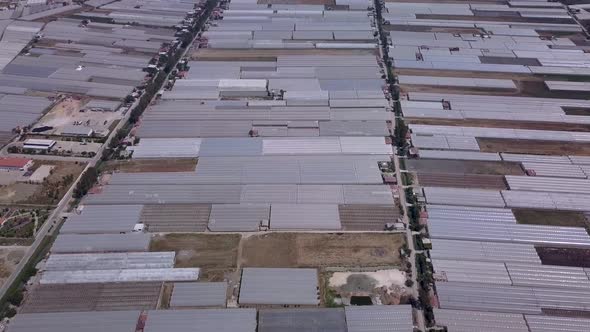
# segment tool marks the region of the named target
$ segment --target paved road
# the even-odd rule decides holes
[[[91,159],[85,158],[88,163],[83,171],[75,181],[57,205],[39,231],[38,231],[34,242],[28,249],[23,257],[13,272],[0,288],[0,298],[4,296],[9,287],[13,284],[17,277],[22,271],[39,247],[46,235],[52,235],[53,231],[58,228],[57,226],[61,221],[61,214],[67,209],[72,198],[74,190],[77,184],[86,170],[91,167],[95,167],[99,160],[104,150],[119,130],[127,122],[131,112],[127,112],[124,118],[110,134],[105,144],[103,144],[95,157]],[[132,106],[136,106],[137,102]]]
[[[401,173],[400,161],[398,156],[394,154],[394,162],[396,173],[397,182],[400,188],[399,192],[400,204],[404,212],[403,221],[406,226],[406,238],[409,250],[411,248],[411,253],[408,259],[411,264],[411,279],[413,283],[412,287],[410,288],[411,294],[415,299],[419,298],[416,263],[416,250],[413,236],[409,224],[407,201],[403,184]],[[422,310],[414,309],[414,314],[417,326],[421,331],[425,331],[426,328],[424,316]],[[383,47],[387,47],[387,45],[382,45],[381,40],[381,36],[380,34],[378,39],[379,47],[379,54],[381,59],[386,60],[383,50]],[[390,75],[390,71],[385,62],[386,76],[389,80]],[[377,21],[379,35],[381,31],[380,27],[381,23]],[[397,101],[392,100],[390,105],[393,109],[393,104]],[[379,2],[375,0],[375,5],[378,6]],[[380,17],[375,16],[376,21],[380,19]],[[394,121],[400,121],[396,117]],[[393,128],[396,128],[395,122]]]

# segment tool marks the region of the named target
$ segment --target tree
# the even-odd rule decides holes
[[[82,197],[87,194],[88,190],[95,184],[98,178],[98,172],[94,167],[90,167],[85,171],[80,180],[76,186],[74,190],[74,197],[78,199]]]

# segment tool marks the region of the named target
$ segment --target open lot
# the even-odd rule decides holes
[[[554,226],[586,227],[589,225],[586,218],[582,212],[568,211],[537,210],[532,209],[512,209],[518,223],[525,224],[530,224]]]
[[[114,171],[130,173],[151,172],[183,172],[194,171],[197,164],[197,159],[175,158],[171,158],[169,159],[137,160],[112,160],[105,163],[103,170],[107,172],[112,172]]]
[[[586,143],[578,142],[541,141],[537,140],[500,139],[492,138],[477,138],[478,143],[482,152],[500,152],[519,153],[530,154],[553,155],[575,155],[590,156],[590,144]]]
[[[154,235],[150,244],[150,251],[176,251],[176,261],[175,266],[180,268],[193,267],[197,267],[205,269],[230,269],[236,267],[240,239],[240,235],[236,234],[168,234],[164,235]]]
[[[524,175],[524,172],[519,163],[499,161],[474,161],[452,160],[417,159],[416,159],[410,159],[406,161],[407,170],[420,173],[438,173],[471,174],[504,175]]]
[[[0,204],[4,204],[8,205],[13,204],[19,202],[23,202],[30,201],[32,196],[40,190],[41,186],[36,184],[18,183],[14,183],[6,186],[0,186]]]
[[[104,112],[91,111],[79,112],[90,99],[89,97],[66,97],[59,102],[44,116],[43,116],[35,126],[35,128],[46,126],[54,128],[41,133],[45,135],[60,135],[63,128],[74,125],[74,123],[81,123],[80,126],[85,126],[94,130],[98,136],[104,136],[108,135],[110,126],[114,122],[119,120],[122,116],[121,112],[108,111]]]
[[[27,248],[25,247],[13,246],[15,247],[4,247],[0,248],[0,284],[1,286],[14,270],[16,266],[24,255]]]
[[[341,266],[352,267],[389,266],[400,265],[402,260],[398,249],[405,243],[404,236],[399,234],[355,233],[340,234],[298,233],[270,233],[261,235],[254,235],[244,239],[242,246],[241,265],[248,267],[337,267]]]

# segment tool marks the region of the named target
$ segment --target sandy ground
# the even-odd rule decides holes
[[[41,186],[36,184],[16,183],[6,186],[0,186],[0,204],[13,204],[19,202],[25,201],[35,194]]]
[[[372,272],[336,272],[328,279],[327,286],[330,292],[334,292],[340,295],[341,299],[344,304],[350,304],[352,296],[366,296],[370,297],[373,304],[396,305],[407,301],[407,289],[405,285],[406,277],[405,272],[395,269],[388,269],[386,270],[379,270]]]
[[[8,185],[16,182],[23,179],[23,176],[24,172],[22,171],[6,171],[0,170],[0,186]]]
[[[102,145],[101,143],[94,143],[90,142],[85,144],[75,141],[57,141],[56,146],[53,148],[59,151],[72,151],[73,154],[77,155],[83,152],[88,152],[86,153],[92,152],[97,153]]]
[[[356,274],[361,274],[371,278],[375,280],[375,287],[388,287],[392,285],[403,286],[405,282],[406,278],[405,273],[399,270],[395,269],[391,269],[387,270],[380,270],[373,272],[356,273],[354,272],[335,272],[329,280],[329,287],[341,287],[347,284],[350,276]]]

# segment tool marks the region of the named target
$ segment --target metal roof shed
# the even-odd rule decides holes
[[[199,268],[157,268],[155,269],[126,269],[104,270],[88,270],[66,271],[48,271],[44,272],[40,282],[42,284],[68,284],[91,283],[128,282],[170,281],[194,281],[198,280],[199,272]]]
[[[527,324],[522,314],[499,313],[478,311],[457,310],[439,309],[435,309],[436,320],[438,325],[446,326],[449,330],[457,332],[470,332],[476,330],[498,331],[511,332],[528,332]]]
[[[69,270],[96,270],[119,269],[137,269],[160,268],[174,268],[175,252],[151,252],[107,253],[93,253],[71,254],[51,254],[44,267],[44,270],[54,270],[58,271]]]
[[[117,233],[124,233],[133,231],[135,224],[139,223],[142,207],[142,205],[106,205],[102,206],[86,206],[79,215],[75,214],[69,218],[60,231],[61,235],[70,233],[79,234],[94,234]]]
[[[68,234],[60,234],[55,241],[51,250],[52,253],[72,253],[95,252],[120,252],[147,251],[149,246],[150,238],[150,234],[140,233],[135,234],[96,234],[90,235]]]
[[[393,332],[397,331],[404,332],[413,330],[412,308],[408,305],[383,305],[381,306],[351,306],[345,307],[346,321],[349,332]]]
[[[226,307],[227,286],[227,282],[197,282],[195,283],[175,283],[170,303],[170,307],[174,308],[185,307]]]
[[[284,268],[244,268],[242,272],[242,277],[239,298],[239,303],[243,305],[312,305],[314,306],[319,304],[318,291],[318,277],[316,269]]]
[[[101,332],[105,331],[118,332],[135,332],[140,312],[133,309],[133,311],[72,312],[64,313],[48,313],[18,314],[12,321],[8,327],[7,332]]]
[[[259,313],[259,332],[288,332],[311,331],[334,332],[339,332],[346,331],[346,326],[344,310],[340,308],[302,308],[300,309],[273,309],[261,310]]]
[[[163,310],[149,311],[144,330],[144,332],[161,332],[180,331],[203,332],[255,332],[257,324],[255,309],[201,309],[199,310]]]

